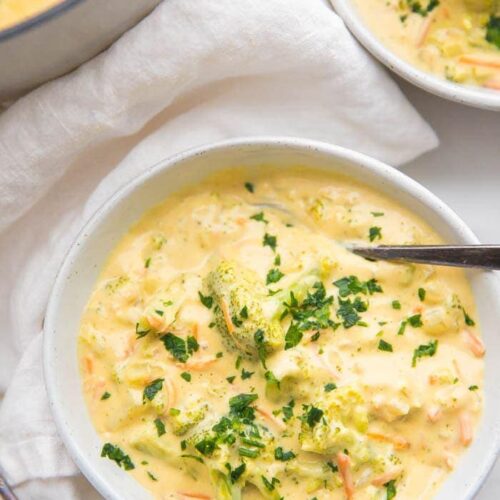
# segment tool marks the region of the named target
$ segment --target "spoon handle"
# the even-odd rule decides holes
[[[353,247],[351,250],[356,254],[367,258],[405,262],[409,262],[429,264],[449,266],[478,268],[490,270],[500,270],[500,245],[476,245],[454,246],[453,245],[397,246],[382,245],[373,247]]]

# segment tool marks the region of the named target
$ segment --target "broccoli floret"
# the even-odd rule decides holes
[[[169,422],[175,435],[180,436],[185,434],[204,419],[209,405],[201,403],[201,401],[197,401],[195,402],[186,404],[184,408],[179,409],[175,408],[171,408],[169,414]]]
[[[217,266],[206,278],[205,284],[215,302],[214,315],[217,328],[224,338],[228,347],[239,350],[244,354],[253,358],[264,357],[269,353],[283,346],[284,332],[273,309],[270,315],[265,305],[268,293],[264,284],[254,272],[240,266],[234,262],[223,260]]]
[[[346,386],[328,393],[324,393],[318,398],[318,402],[313,405],[304,405],[304,413],[302,417],[302,427],[299,437],[301,448],[305,451],[329,455],[333,455],[347,449],[354,465],[358,466],[369,462],[373,467],[381,463],[379,457],[369,442],[365,434],[368,426],[367,410],[361,394],[352,387]]]

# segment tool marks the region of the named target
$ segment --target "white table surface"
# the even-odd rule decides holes
[[[471,228],[482,242],[500,244],[500,113],[479,110],[452,103],[430,95],[399,79],[400,85],[410,100],[435,130],[441,142],[439,148],[404,166],[401,170],[427,187],[449,205]],[[477,497],[478,500],[498,500],[500,496],[500,459]]]

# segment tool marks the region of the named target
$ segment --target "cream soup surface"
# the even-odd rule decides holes
[[[384,44],[402,58],[419,68],[435,74],[454,82],[484,87],[500,91],[500,0],[351,0],[367,25]]]
[[[370,261],[348,252],[344,243],[377,244],[441,243],[439,236],[422,220],[385,195],[345,177],[300,167],[294,170],[230,170],[170,197],[162,204],[147,212],[111,253],[80,321],[79,356],[84,394],[93,423],[103,441],[102,460],[113,459],[158,499],[343,499],[431,499],[472,440],[482,412],[483,351],[472,294],[463,272],[457,269]]]
[[[0,0],[0,30],[8,28],[40,13],[48,9],[53,6],[62,2],[62,0]]]

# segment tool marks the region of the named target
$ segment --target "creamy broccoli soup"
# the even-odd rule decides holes
[[[8,28],[44,11],[53,6],[61,2],[63,0],[0,0],[0,30],[3,29]]]
[[[170,198],[144,215],[113,251],[92,293],[81,322],[79,352],[83,389],[92,420],[102,439],[102,460],[111,460],[131,474],[157,499],[378,499],[430,499],[473,439],[482,412],[483,352],[472,295],[463,273],[457,269],[370,261],[350,253],[345,244],[435,244],[441,241],[425,222],[384,195],[349,179],[307,169],[225,172]]]
[[[458,83],[477,85],[500,91],[500,0],[352,0],[367,24],[381,40],[385,44],[398,55],[418,67]]]

